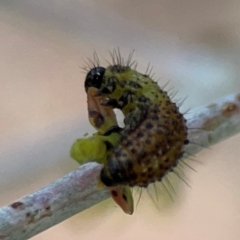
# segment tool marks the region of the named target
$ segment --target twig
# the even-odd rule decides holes
[[[68,174],[40,190],[0,209],[0,239],[17,240],[27,239],[57,224],[79,212],[88,208],[109,197],[107,190],[98,191],[96,187],[97,185],[97,177],[102,167],[102,166],[96,163],[90,163],[80,167],[75,171]]]
[[[18,240],[27,239],[49,228],[74,215],[108,198],[110,194],[105,190],[99,190],[96,188],[98,176],[102,166],[96,163],[89,163],[78,168],[77,170],[70,173],[40,190],[0,209],[0,239],[9,240]],[[188,126],[192,129],[189,138],[191,142],[200,144],[207,147],[235,134],[240,132],[240,94],[236,94],[225,97],[217,102],[199,110],[192,116],[192,120],[188,120]],[[198,145],[192,144],[189,148],[190,153],[196,153],[202,149]]]
[[[190,144],[187,150],[192,154],[197,153],[204,148],[201,146],[208,147],[221,141],[231,136],[240,132],[240,93],[229,95],[217,100],[216,102],[209,105],[205,107],[199,108],[193,115],[189,115],[188,126],[190,130],[189,133],[189,140],[193,143],[199,144],[199,146],[195,144]]]

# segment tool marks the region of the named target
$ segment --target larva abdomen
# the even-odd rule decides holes
[[[113,52],[112,56],[114,64],[107,67],[106,69],[100,66],[97,58],[96,63],[86,76],[85,85],[86,90],[92,86],[98,88],[97,95],[105,97],[101,104],[105,106],[109,106],[120,109],[123,113],[125,117],[125,127],[120,133],[120,139],[117,145],[115,146],[103,167],[100,178],[103,183],[107,186],[116,186],[121,185],[146,187],[151,183],[157,181],[161,181],[164,176],[177,165],[184,152],[184,144],[188,144],[186,121],[176,105],[149,75],[148,71],[144,74],[138,72],[130,67],[132,66],[131,60],[132,54],[125,65],[120,53]],[[106,130],[105,135],[110,133]]]
[[[146,113],[138,127],[133,129],[129,128],[125,128],[122,132],[118,146],[114,148],[113,154],[108,159],[101,174],[101,179],[105,185],[109,186],[118,185],[125,185],[147,187],[151,182],[159,181],[176,165],[183,154],[183,150],[184,146],[187,142],[187,130],[185,121],[175,104],[168,99],[167,101],[162,101],[160,105],[154,104],[149,105]],[[132,122],[130,118],[128,122]]]

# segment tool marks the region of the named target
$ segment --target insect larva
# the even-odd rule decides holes
[[[100,176],[102,182],[107,186],[135,186],[146,187],[151,183],[157,181],[161,181],[164,176],[175,167],[182,156],[184,152],[184,145],[188,143],[186,121],[176,105],[171,100],[167,93],[160,88],[157,83],[153,81],[149,74],[142,74],[131,68],[132,64],[131,59],[131,55],[125,64],[119,52],[114,51],[112,55],[113,64],[105,68],[99,65],[97,56],[89,67],[85,82],[85,88],[87,92],[90,87],[94,87],[98,89],[97,95],[103,97],[102,105],[120,109],[125,116],[125,128],[120,133],[119,143],[114,148],[108,157]],[[113,128],[104,133],[106,134],[114,132]]]

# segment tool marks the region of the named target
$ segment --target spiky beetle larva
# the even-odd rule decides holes
[[[124,122],[126,127],[121,131],[117,128],[112,127],[104,133],[105,135],[112,134],[116,130],[120,135],[119,142],[113,149],[108,157],[101,172],[100,179],[107,186],[132,186],[146,187],[151,183],[162,180],[164,176],[176,166],[184,153],[184,145],[189,143],[187,136],[187,130],[186,121],[176,105],[171,100],[167,93],[160,88],[157,83],[153,81],[149,74],[142,74],[131,68],[132,66],[131,55],[125,63],[118,50],[112,53],[112,64],[106,68],[101,67],[97,55],[89,68],[85,82],[85,88],[87,92],[90,87],[94,87],[98,89],[97,95],[103,97],[102,105],[120,109],[125,116]]]

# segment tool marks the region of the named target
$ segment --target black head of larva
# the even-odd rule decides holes
[[[89,87],[94,87],[98,89],[100,89],[101,85],[102,85],[103,79],[105,72],[106,69],[102,67],[94,67],[96,68],[92,68],[87,74],[85,81],[85,89],[86,93]]]

